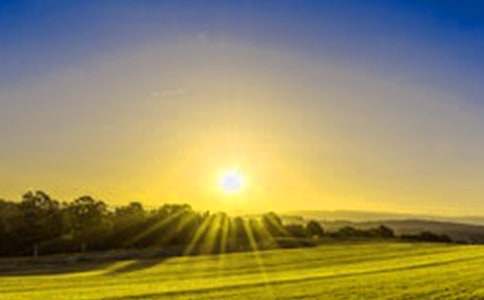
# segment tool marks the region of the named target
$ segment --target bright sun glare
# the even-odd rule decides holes
[[[244,178],[240,172],[236,170],[229,170],[231,171],[227,171],[222,174],[219,180],[219,185],[222,190],[226,193],[228,194],[232,194],[240,192],[244,185]]]

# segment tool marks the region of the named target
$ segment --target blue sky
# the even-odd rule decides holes
[[[362,64],[379,71],[406,76],[419,80],[436,80],[437,84],[462,86],[473,91],[479,88],[479,83],[482,79],[482,67],[484,19],[483,13],[484,5],[478,1],[263,1],[124,1],[1,1],[0,6],[0,50],[3,68],[0,74],[2,81],[15,81],[67,65],[100,53],[170,35],[208,32],[213,35],[232,36],[255,43],[263,43],[311,53],[329,55],[352,64]]]
[[[483,210],[484,157],[480,150],[484,145],[483,55],[484,45],[484,4],[479,1],[11,1],[2,0],[0,4],[0,138],[5,144],[0,149],[0,159],[7,166],[0,170],[0,190],[12,199],[28,189],[44,189],[67,199],[87,193],[119,203],[137,199],[153,204],[160,200],[176,202],[191,200],[195,206],[235,209],[210,187],[218,170],[236,166],[246,173],[249,182],[244,202],[252,209],[272,209],[272,200],[281,198],[280,209],[301,209],[296,202],[308,209],[349,209],[391,210],[448,214],[471,214],[477,209]]]
[[[42,74],[113,50],[175,35],[205,34],[231,36],[258,44],[262,43],[315,55],[324,55],[355,65],[360,65],[407,80],[427,81],[444,86],[452,86],[466,92],[471,100],[478,101],[483,70],[482,59],[484,25],[483,4],[478,1],[263,1],[131,1],[4,1],[0,2],[0,51],[3,66],[0,75],[3,83],[13,82]]]

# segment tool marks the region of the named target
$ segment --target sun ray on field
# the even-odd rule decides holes
[[[195,233],[187,247],[185,249],[183,253],[183,255],[188,255],[193,254],[193,250],[194,250],[198,243],[203,237],[205,233],[208,229],[213,220],[214,216],[212,215],[206,218],[205,218],[201,225],[197,228]]]
[[[229,232],[230,220],[228,216],[222,213],[221,217],[222,219],[220,223],[221,224],[220,229],[219,250],[217,274],[217,278],[221,278],[221,274],[222,274],[225,266],[226,260],[226,256],[225,254],[227,250],[227,241]]]
[[[280,244],[277,239],[276,236],[291,237],[292,235],[280,222],[276,220],[276,217],[272,214],[266,214],[265,219],[269,224],[272,229],[276,230],[276,232],[274,233],[270,233],[270,231],[266,223],[262,222],[264,230],[266,230],[269,234],[276,245],[278,247],[280,247]],[[307,258],[309,257],[306,251],[300,251],[301,255]]]
[[[216,245],[220,233],[222,217],[221,216],[222,214],[218,213],[220,214],[216,214],[211,217],[211,221],[208,227],[202,240],[201,241],[201,247],[200,252],[204,254],[213,254],[216,247]]]
[[[195,220],[195,215],[191,214],[187,216],[182,214],[178,219],[178,222],[175,229],[166,233],[160,240],[160,243],[163,244],[171,239],[181,232],[188,226],[191,221]]]
[[[126,240],[123,245],[130,245],[139,241],[155,231],[160,229],[168,225],[172,222],[176,220],[179,216],[183,214],[184,210],[180,210],[172,214],[160,222],[154,224],[145,230],[141,232],[137,235],[131,238]]]
[[[281,225],[275,218],[272,214],[268,214],[270,215],[267,215],[266,219],[270,224],[270,225],[277,230],[277,233],[275,234],[279,234],[279,233],[285,236],[291,236],[291,235],[284,226]]]
[[[255,259],[258,266],[259,272],[262,276],[264,281],[265,289],[268,295],[271,299],[275,299],[274,293],[269,283],[269,280],[263,260],[260,255],[259,249],[256,241],[254,237],[254,233],[248,221],[244,219],[243,226],[244,230],[246,234],[252,251],[251,252]]]
[[[225,254],[227,250],[227,241],[228,237],[229,229],[230,222],[228,216],[224,214],[222,217],[221,226],[221,230],[220,245],[219,251],[221,254]]]
[[[276,246],[278,245],[277,240],[270,232],[264,223],[259,220],[258,221],[259,226],[258,228],[260,232],[263,237],[263,240]]]

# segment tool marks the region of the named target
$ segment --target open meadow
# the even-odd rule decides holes
[[[466,245],[392,242],[341,242],[328,244],[312,248],[288,249],[215,255],[98,262],[89,261],[69,263],[62,266],[50,266],[45,257],[28,267],[9,268],[16,260],[5,259],[0,262],[0,300],[39,299],[252,299],[484,299],[484,247]]]

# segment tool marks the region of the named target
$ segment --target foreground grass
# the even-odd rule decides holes
[[[380,243],[350,243],[330,244],[312,248],[229,254],[213,256],[182,257],[159,260],[124,261],[80,267],[55,273],[42,269],[43,274],[36,274],[36,267],[32,267],[31,272],[23,274],[0,274],[0,299],[114,299],[310,299],[484,299],[484,246],[471,246],[438,244]]]

